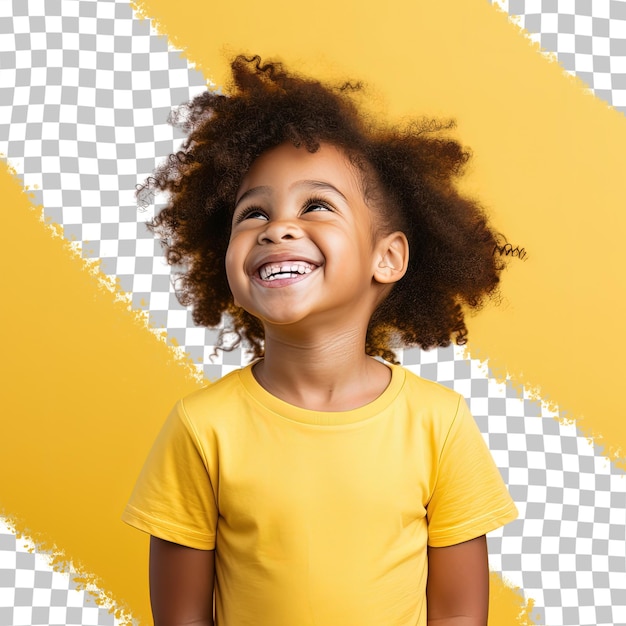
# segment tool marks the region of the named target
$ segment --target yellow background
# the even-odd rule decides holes
[[[286,1],[217,3],[145,0],[139,8],[217,84],[223,84],[227,56],[242,51],[282,57],[292,67],[323,78],[361,79],[370,85],[370,109],[393,120],[421,113],[457,118],[460,137],[475,153],[465,188],[478,195],[508,239],[527,248],[527,262],[513,262],[504,279],[502,303],[483,312],[470,322],[471,356],[489,359],[492,370],[539,391],[544,399],[554,402],[622,468],[626,432],[618,395],[624,376],[618,344],[626,296],[625,279],[623,174],[626,170],[626,119],[588,94],[580,84],[540,56],[506,19],[485,1],[393,2],[380,5],[322,0],[305,8]],[[9,280],[1,318],[3,354],[2,378],[6,393],[0,453],[4,512],[16,517],[18,527],[35,536],[45,548],[55,546],[99,578],[102,587],[147,622],[145,539],[119,522],[119,515],[152,439],[174,400],[199,384],[190,373],[96,278],[62,241],[40,223],[27,198],[7,172],[0,179],[8,222],[2,249],[5,278]],[[494,578],[491,624],[527,623],[527,611],[518,618],[522,600]]]

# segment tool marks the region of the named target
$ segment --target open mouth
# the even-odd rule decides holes
[[[260,279],[264,281],[271,281],[281,279],[286,279],[298,277],[312,272],[315,267],[313,264],[301,261],[284,261],[286,262],[270,263],[261,266],[258,271]]]

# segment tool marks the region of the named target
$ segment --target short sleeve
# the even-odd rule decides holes
[[[183,402],[179,401],[172,410],[154,444],[144,465],[129,501],[122,516],[122,520],[134,527],[162,539],[197,549],[213,549],[215,545],[217,518],[216,494],[209,473],[210,463],[185,412]]]
[[[464,400],[460,398],[456,415],[447,434],[440,453],[435,485],[427,509],[429,545],[433,547],[441,547],[458,544],[483,535],[517,518],[517,509],[505,486],[498,469]]]

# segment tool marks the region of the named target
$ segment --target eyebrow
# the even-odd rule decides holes
[[[315,180],[302,180],[296,182],[289,187],[289,190],[300,188],[308,188],[314,190],[333,192],[338,195],[347,203],[348,201],[344,194],[333,185],[327,182]],[[236,201],[234,209],[244,200],[251,196],[261,194],[259,195],[271,196],[273,192],[272,186],[258,186],[246,190]]]
[[[235,204],[234,209],[244,200],[250,196],[259,194],[260,193],[263,195],[271,195],[272,191],[272,188],[268,186],[257,186],[247,190],[236,200]]]
[[[290,188],[296,188],[305,187],[310,188],[314,190],[327,191],[333,192],[337,194],[347,203],[347,199],[343,193],[333,185],[327,182],[314,180],[302,180],[304,181],[299,181],[293,184]]]

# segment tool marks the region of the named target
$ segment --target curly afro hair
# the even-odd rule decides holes
[[[167,192],[168,203],[148,226],[162,238],[169,264],[184,266],[178,282],[180,303],[191,306],[195,323],[215,328],[224,319],[227,326],[255,357],[263,354],[263,328],[260,321],[235,305],[226,278],[225,261],[236,194],[242,179],[255,159],[269,149],[286,141],[315,153],[321,143],[329,143],[344,151],[361,173],[368,202],[380,215],[379,224],[389,232],[401,229],[408,238],[411,256],[407,272],[373,314],[368,330],[366,352],[395,362],[394,346],[419,346],[424,349],[466,342],[465,310],[476,309],[495,292],[503,265],[501,255],[496,255],[498,236],[490,227],[478,202],[460,195],[454,185],[469,157],[468,151],[445,134],[454,123],[420,119],[401,126],[388,127],[360,113],[354,99],[362,87],[348,83],[336,87],[290,73],[278,62],[262,63],[260,57],[237,56],[231,64],[232,78],[228,96],[207,90],[173,113],[170,122],[188,136],[179,152],[171,156],[137,192],[140,203],[157,191]]]

